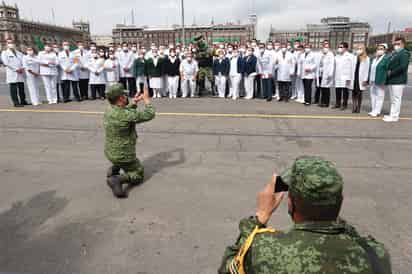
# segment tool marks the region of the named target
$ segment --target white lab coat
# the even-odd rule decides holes
[[[6,67],[6,80],[8,84],[15,83],[19,83],[24,82],[24,72],[20,73],[19,73],[15,70],[22,69],[23,67],[23,62],[22,64],[23,54],[15,49],[15,53],[14,54],[12,50],[8,49],[4,51],[3,51],[1,55],[2,61],[3,63]]]
[[[334,54],[330,51],[328,53],[324,54],[324,52],[321,56],[320,61],[318,68],[318,77],[317,81],[319,86],[323,88],[329,88],[333,87],[334,81],[335,59],[335,58]],[[319,78],[321,78],[322,78],[322,82],[319,83]]]
[[[62,70],[61,79],[62,80],[78,81],[79,77],[78,73],[79,62],[75,56],[72,52],[71,52],[62,51],[58,54],[59,64]],[[68,73],[64,71],[67,70],[71,71],[71,73]]]
[[[73,51],[73,53],[74,57],[78,59],[79,63],[78,64],[78,71],[79,79],[89,79],[90,75],[89,77],[90,71],[89,73],[88,67],[89,59],[91,58],[90,53],[90,51],[77,49],[78,50]]]
[[[105,67],[107,82],[110,83],[118,83],[119,81],[120,70],[120,66],[118,61],[117,59],[111,60],[113,59],[106,59],[104,67]]]
[[[316,57],[314,53],[312,52],[307,53],[309,54],[304,53],[301,57],[302,58],[301,63],[301,78],[304,79],[315,79],[316,75],[316,71],[317,67]],[[305,71],[308,70],[310,71]]]
[[[133,66],[135,58],[135,54],[133,52],[129,50],[128,52],[120,51],[116,56],[120,65],[120,78],[133,78]],[[126,68],[130,70],[127,72],[124,71],[125,67]]]
[[[58,59],[55,52],[52,51],[48,53],[44,51],[43,51],[39,53],[38,57],[39,61],[42,66],[40,66],[40,74],[43,76],[57,76],[58,74]]]
[[[31,56],[25,55],[23,58],[23,66],[25,70],[26,76],[26,81],[28,88],[32,104],[35,106],[40,104],[39,95],[39,90],[40,76],[38,75],[40,72],[40,63],[39,59],[35,56]],[[37,75],[32,74],[31,72],[33,72],[37,74]]]
[[[271,52],[267,52],[265,51],[262,57],[261,53],[259,53],[258,58],[258,62],[257,69],[259,74],[261,74],[263,79],[269,78],[269,74],[271,78],[273,75],[273,73],[275,69],[275,60],[273,59],[273,55]]]
[[[345,53],[341,55],[341,54],[336,55],[335,60],[335,87],[338,88],[350,88],[351,86],[352,85],[347,85],[347,81],[352,81],[353,75],[354,74],[353,69],[353,61],[354,59],[352,54],[348,52],[345,52]]]
[[[278,81],[285,82],[291,82],[291,75],[294,75],[296,63],[295,62],[295,58],[291,52],[286,52],[284,56],[282,52],[278,55],[277,64],[278,71],[277,72],[277,77]]]
[[[359,81],[360,89],[361,91],[365,91],[368,89],[368,85],[365,85],[365,86],[361,83],[366,82],[367,82],[369,78],[370,60],[368,56],[365,60],[360,63],[359,72]],[[352,90],[354,89],[354,85],[355,75],[356,70],[357,56],[353,56],[353,71],[351,85],[350,89]]]
[[[106,81],[105,64],[105,59],[103,58],[93,59],[95,58],[90,58],[88,65],[88,68],[90,72],[90,76],[89,83],[91,85],[97,85],[106,84],[107,80]]]

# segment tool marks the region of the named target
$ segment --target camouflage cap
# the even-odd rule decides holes
[[[111,86],[106,93],[106,96],[108,100],[114,100],[120,96],[125,95],[127,96],[127,93],[126,93],[122,84],[116,84],[112,86]]]
[[[323,159],[319,157],[307,156],[297,158],[293,165],[293,166],[281,175],[282,180],[289,186],[289,190],[292,194],[296,194],[303,199],[315,205],[334,205],[341,202],[343,190],[343,181],[342,177],[338,172],[335,166],[332,162]]]

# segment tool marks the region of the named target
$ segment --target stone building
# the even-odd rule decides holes
[[[169,28],[157,28],[141,27],[121,25],[117,25],[113,30],[113,43],[118,44],[124,42],[139,44],[142,46],[149,47],[151,43],[155,43],[158,45],[164,45],[180,43],[182,39],[182,27],[175,25]],[[185,44],[192,42],[194,38],[200,35],[203,35],[209,44],[224,42],[236,42],[245,43],[255,37],[255,26],[252,24],[226,24],[216,25],[213,24],[209,25],[194,25],[185,27]]]
[[[385,43],[389,45],[389,46],[392,45],[395,39],[396,38],[400,36],[404,37],[407,43],[412,43],[412,28],[407,28],[403,31],[398,31],[389,33],[381,34],[371,35],[369,39],[369,44],[370,46],[374,46]]]
[[[369,23],[363,22],[353,22],[347,17],[326,17],[321,20],[321,24],[307,24],[306,29],[298,30],[288,30],[290,31],[272,29],[269,36],[269,40],[289,41],[298,39],[304,42],[309,42],[315,48],[321,48],[323,40],[329,40],[331,48],[336,49],[341,42],[347,42],[350,48],[357,44],[361,43],[367,45],[369,40],[369,34],[371,30]]]
[[[68,41],[75,46],[75,42],[81,40],[86,41],[90,41],[90,23],[81,21],[73,22],[73,28],[59,26],[43,23],[24,20],[20,18],[19,11],[17,5],[13,6],[8,5],[3,2],[0,6],[0,44],[5,46],[6,40],[10,38],[15,40],[16,46],[22,50],[26,46],[31,46],[39,50],[43,47],[45,43],[56,43],[61,44],[64,39]]]

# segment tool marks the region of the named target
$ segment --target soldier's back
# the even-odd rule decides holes
[[[335,273],[358,274],[375,274],[371,265],[370,256],[364,248],[359,243],[362,241],[369,245],[378,259],[383,274],[387,274],[391,273],[391,268],[389,255],[383,245],[370,238],[361,238],[354,228],[344,223],[320,222],[313,223],[296,224],[292,230],[286,233],[279,232],[271,233],[265,233],[257,235],[246,257],[244,262],[246,273],[251,274],[298,274],[321,273],[335,274]]]

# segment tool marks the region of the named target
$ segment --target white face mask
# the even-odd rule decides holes
[[[126,52],[129,50],[128,47],[123,47],[123,51]]]
[[[287,50],[290,50],[291,48],[291,46],[289,44],[287,47]]]
[[[323,53],[325,53],[325,54],[329,52],[329,48],[323,48]]]
[[[265,51],[265,49],[263,48],[258,49],[260,50],[260,53],[264,53]]]
[[[280,50],[284,53],[288,52],[287,51],[287,48],[283,48]]]
[[[170,54],[171,57],[175,57],[176,55],[176,53],[172,52]]]
[[[67,45],[64,45],[63,48],[66,52],[67,51],[71,48]]]
[[[189,62],[192,61],[192,57],[187,57],[187,59]]]
[[[34,55],[34,51],[30,50],[28,52],[27,50],[27,55],[32,56]]]
[[[132,51],[135,52],[137,51],[137,48],[136,47],[132,47]]]
[[[344,51],[344,49],[342,48],[338,48],[337,52],[340,54],[342,54]]]
[[[377,50],[376,54],[378,55],[376,56],[382,56],[386,53],[385,52],[384,50]]]
[[[84,47],[83,45],[79,45],[78,47],[81,51],[82,49],[83,51]]]
[[[99,53],[100,58],[101,57],[104,57],[106,55],[104,54],[106,53],[103,52]]]
[[[49,46],[45,46],[44,50],[45,48],[45,51],[50,52],[51,51],[51,47]]]
[[[401,50],[401,47],[399,45],[395,45],[394,48],[395,51],[397,51]]]
[[[275,46],[275,50],[278,51],[280,48],[280,46]]]
[[[305,48],[305,53],[307,53],[311,52],[311,49],[309,48]]]
[[[228,52],[232,52],[233,50],[233,48],[228,48]]]
[[[90,47],[91,51],[96,51],[96,47],[91,47],[91,49]]]
[[[356,54],[359,55],[357,56],[362,55],[363,51],[363,50],[358,49],[356,52]]]
[[[59,48],[53,48],[54,52],[57,53],[59,52]]]
[[[11,43],[10,43],[6,46],[10,49],[15,49],[15,44]]]
[[[267,48],[268,50],[272,50],[273,48],[273,46],[272,45],[268,45]]]
[[[252,47],[256,47],[258,45],[256,43],[252,43]]]
[[[115,56],[112,54],[109,55],[110,59],[114,59]]]
[[[252,55],[252,51],[247,51],[247,55],[250,56]]]
[[[91,54],[92,58],[97,58],[97,54],[95,53],[93,53]]]

